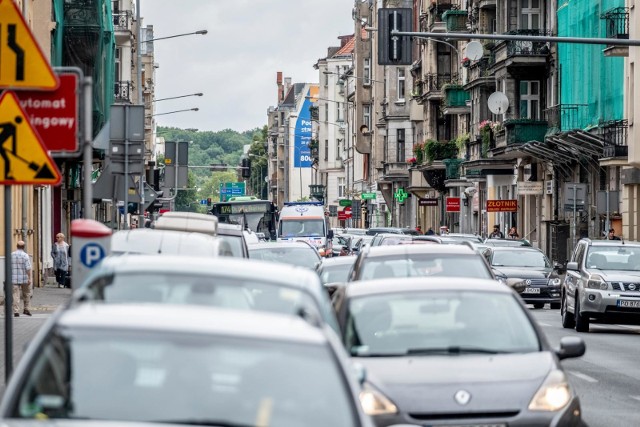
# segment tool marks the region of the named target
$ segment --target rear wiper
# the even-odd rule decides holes
[[[509,353],[505,351],[500,351],[491,349],[476,347],[471,347],[449,346],[450,347],[430,348],[416,348],[408,349],[406,354],[470,354],[474,353],[487,354],[492,354]]]

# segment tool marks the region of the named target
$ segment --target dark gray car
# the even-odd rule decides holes
[[[357,282],[337,290],[333,300],[346,349],[353,359],[365,367],[367,380],[360,398],[365,411],[372,415],[377,426],[382,427],[402,423],[424,426],[442,425],[489,426],[580,426],[580,401],[570,386],[559,360],[581,356],[585,349],[584,342],[578,337],[562,337],[559,349],[552,349],[534,320],[516,293],[495,281],[458,278],[433,278],[427,282],[421,278],[400,279]]]

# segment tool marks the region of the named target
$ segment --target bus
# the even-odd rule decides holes
[[[253,196],[237,196],[231,198],[225,202],[219,202],[213,203],[209,214],[217,216],[220,223],[240,224],[256,233],[263,233],[266,239],[276,240],[277,210],[273,202],[266,200],[261,200]]]

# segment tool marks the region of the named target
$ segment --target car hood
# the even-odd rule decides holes
[[[0,423],[0,427],[80,427],[82,426],[99,427],[156,427],[160,424],[155,423],[139,422],[117,421],[91,420],[81,420],[61,419],[39,420],[31,419],[27,420],[15,419],[3,419]],[[162,427],[166,427],[179,426],[183,427],[187,424],[179,424],[161,423]]]
[[[537,268],[515,267],[494,267],[494,273],[498,276],[503,276],[509,278],[520,278],[525,279],[544,278],[548,278],[551,274],[553,270],[550,268]]]
[[[557,366],[556,360],[549,351],[535,353],[494,355],[424,356],[377,358],[354,358],[367,369],[367,380],[391,399],[403,412],[426,414],[467,412],[518,411],[526,407],[550,371]],[[462,389],[471,395],[470,401],[465,405],[459,404],[454,397]]]
[[[589,269],[589,272],[593,274],[598,274],[602,276],[606,281],[618,282],[640,282],[640,271],[636,271],[614,270],[609,270]]]

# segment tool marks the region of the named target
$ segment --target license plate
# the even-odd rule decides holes
[[[620,307],[636,308],[640,308],[640,301],[634,301],[618,300],[617,302],[617,306]]]
[[[523,293],[536,294],[540,294],[540,288],[536,288],[528,287],[523,291]]]

